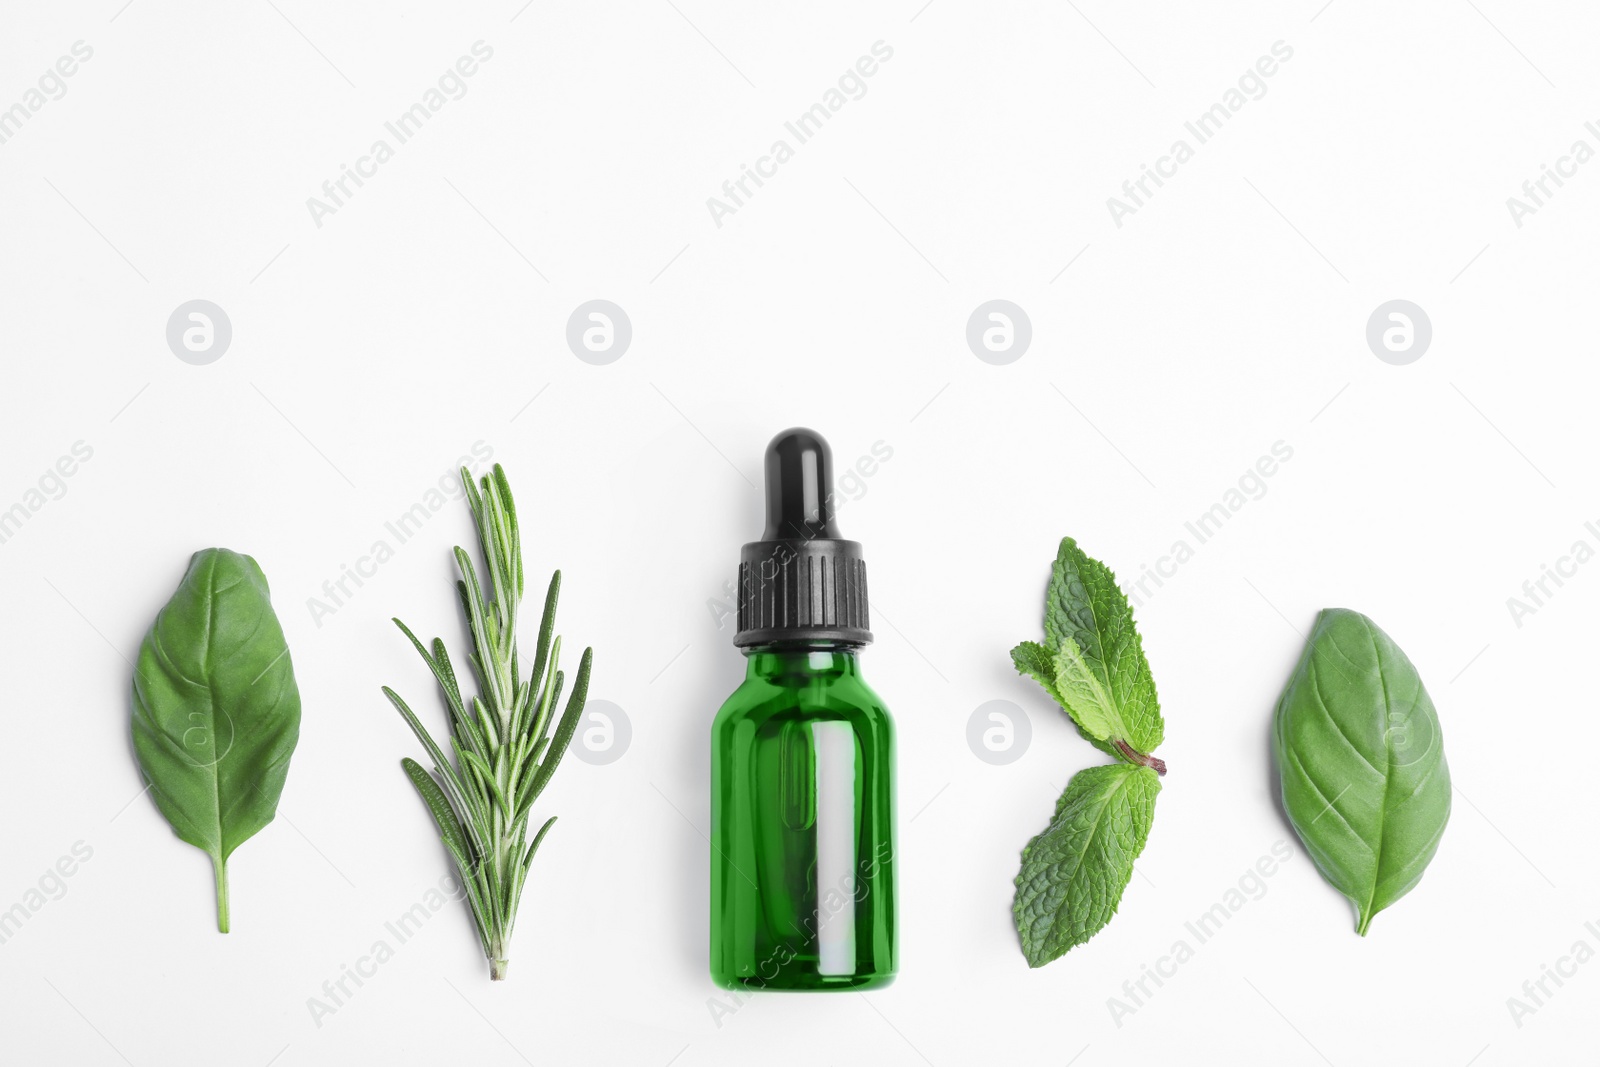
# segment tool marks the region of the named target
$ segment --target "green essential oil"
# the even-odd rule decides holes
[[[713,723],[711,763],[711,972],[718,985],[734,989],[807,990],[869,989],[890,984],[897,969],[894,854],[894,730],[889,711],[861,676],[857,651],[870,641],[864,566],[859,543],[840,539],[831,514],[830,449],[819,435],[797,428],[778,435],[766,451],[767,525],[762,540],[746,545],[741,556],[737,643],[748,657],[745,681],[724,704]]]

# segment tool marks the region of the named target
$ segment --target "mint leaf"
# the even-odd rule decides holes
[[[1045,965],[1095,935],[1115,913],[1149,833],[1160,780],[1151,768],[1120,763],[1088,768],[1075,774],[1060,798],[1051,825],[1028,844],[1023,851],[1013,911],[1024,954],[1032,968]]]
[[[1019,673],[1034,679],[1057,704],[1065,708],[1066,702],[1056,688],[1056,668],[1054,654],[1037,642],[1025,641],[1020,643],[1011,650],[1013,664]],[[1082,737],[1098,748],[1110,755],[1121,758],[1121,754],[1109,741],[1095,736],[1087,731],[1069,714],[1069,718]]]
[[[1063,704],[1081,728],[1096,739],[1104,740],[1114,737],[1127,738],[1128,730],[1101,674],[1101,664],[1095,663],[1073,637],[1064,637],[1052,661],[1056,677],[1056,692],[1061,696]]]
[[[1031,677],[1042,686],[1051,697],[1059,704],[1063,703],[1055,689],[1055,671],[1052,653],[1041,644],[1030,641],[1022,641],[1011,650],[1011,657],[1014,665],[1019,673]]]
[[[1052,685],[1046,685],[1086,735],[1119,748],[1119,740],[1140,756],[1150,754],[1163,740],[1164,726],[1154,683],[1128,603],[1109,568],[1086,555],[1071,537],[1061,539],[1047,595],[1045,618],[1046,646],[1052,653]]]

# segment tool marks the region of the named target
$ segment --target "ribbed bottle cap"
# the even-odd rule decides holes
[[[833,516],[831,451],[825,440],[812,430],[797,427],[778,434],[767,447],[765,458],[766,527],[760,540],[743,545],[739,569],[736,646],[745,647],[788,641],[828,641],[862,645],[870,643],[866,573],[860,543],[840,538]]]

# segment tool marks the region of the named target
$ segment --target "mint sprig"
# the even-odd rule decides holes
[[[1029,966],[1040,967],[1088,940],[1112,919],[1147,839],[1165,763],[1152,754],[1165,735],[1156,689],[1128,603],[1109,568],[1086,555],[1069,536],[1061,540],[1046,599],[1045,643],[1022,642],[1010,652],[1017,671],[1035,679],[1067,713],[1083,736],[1120,763],[1085,769],[1071,778],[1048,827],[1024,848],[1013,912]]]

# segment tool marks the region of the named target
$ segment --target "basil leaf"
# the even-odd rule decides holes
[[[1061,539],[1048,591],[1045,616],[1046,646],[1052,655],[1053,692],[1086,736],[1112,745],[1121,740],[1141,755],[1151,753],[1163,740],[1164,727],[1153,679],[1128,602],[1109,567],[1085,554],[1071,537]]]
[[[267,581],[253,558],[223,549],[207,549],[193,555],[183,580],[143,640],[133,680],[132,736],[136,756],[152,798],[179,838],[206,852],[212,859],[217,886],[219,931],[229,931],[227,861],[236,848],[273,820],[300,729],[300,699],[286,642],[270,601]]]
[[[1024,848],[1013,910],[1014,918],[1030,968],[1042,966],[1090,939],[1112,919],[1148,837],[1160,784],[1157,773],[1148,767],[1119,763],[1087,768],[1074,775],[1059,800],[1050,826]]]
[[[1437,848],[1451,810],[1451,787],[1437,714],[1417,672],[1402,650],[1370,618],[1345,608],[1321,611],[1299,662],[1276,708],[1273,743],[1284,807],[1301,841],[1325,878],[1356,905],[1359,933],[1364,936],[1374,916],[1416,886]]]

